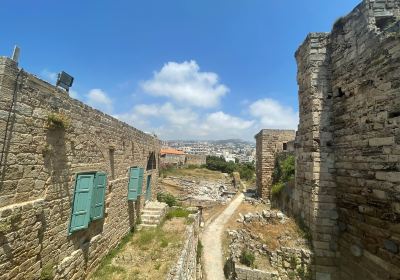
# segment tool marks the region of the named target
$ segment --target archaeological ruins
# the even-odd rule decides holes
[[[400,0],[365,0],[348,15],[337,20],[330,33],[310,33],[297,51],[300,121],[295,141],[296,169],[293,209],[311,230],[315,257],[315,277],[320,280],[337,279],[343,280],[350,279],[400,279],[400,187],[400,96]],[[268,195],[268,181],[271,161],[261,161],[257,167],[257,185],[261,196]],[[273,157],[274,144],[267,146],[260,140],[262,133],[257,136],[258,159]],[[263,152],[269,155],[262,157]]]
[[[181,211],[183,206],[193,206],[185,219],[182,244],[178,258],[165,279],[204,279],[202,269],[206,265],[200,250],[225,254],[216,248],[201,248],[202,229],[217,221],[219,230],[230,237],[228,263],[232,264],[231,279],[395,280],[400,278],[400,0],[364,0],[347,15],[337,19],[330,33],[310,33],[295,53],[298,70],[299,124],[297,130],[262,129],[256,136],[256,190],[251,189],[252,180],[242,183],[239,172],[225,171],[205,177],[204,173],[187,175],[159,175],[160,164],[177,171],[198,169],[205,171],[206,155],[187,155],[179,151],[161,151],[161,143],[156,135],[145,133],[70,97],[67,91],[46,82],[20,68],[16,60],[0,56],[0,279],[41,279],[43,272],[50,269],[55,279],[88,279],[93,275],[104,257],[114,249],[127,234],[139,228],[156,228],[172,210]],[[292,171],[289,182],[279,182],[285,192],[278,200],[274,194],[274,173],[280,155],[290,155]],[[268,259],[270,271],[241,263],[242,253],[249,248]],[[171,194],[169,206],[156,196]],[[213,246],[219,237],[212,231],[209,237]],[[241,209],[257,209],[242,216]],[[266,229],[275,229],[275,241]],[[267,239],[279,245],[269,249]],[[207,259],[209,263],[216,264],[215,257]],[[236,229],[226,230],[227,222]],[[210,219],[205,221],[203,209]],[[289,235],[289,229],[297,235]],[[279,246],[282,240],[287,246]]]
[[[0,113],[1,149],[0,212],[0,279],[39,279],[42,269],[54,267],[54,279],[83,279],[97,267],[101,259],[134,227],[144,200],[150,200],[157,190],[158,168],[158,156],[160,148],[160,142],[157,138],[129,126],[68,96],[67,92],[45,82],[17,67],[17,63],[8,58],[0,57]]]
[[[263,129],[255,136],[256,142],[256,148],[257,152],[256,157],[256,161],[257,183],[256,181],[258,195],[263,198],[270,198],[270,190],[272,183],[272,176],[275,165],[276,156],[282,151],[286,151],[290,149],[290,142],[295,139],[295,130],[279,130]]]

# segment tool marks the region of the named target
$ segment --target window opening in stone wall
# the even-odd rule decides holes
[[[285,143],[287,142],[283,143],[283,151],[286,151],[287,149],[287,143]]]
[[[107,182],[107,175],[103,172],[89,172],[87,173],[81,173],[76,175],[74,194],[69,227],[68,231],[69,235],[76,231],[88,228],[90,222],[104,218],[105,193]]]
[[[396,22],[396,18],[393,16],[380,16],[375,18],[376,25],[381,31],[386,29],[392,25]]]
[[[149,170],[156,169],[156,160],[155,153],[154,151],[150,153],[148,158],[147,167],[146,169]]]

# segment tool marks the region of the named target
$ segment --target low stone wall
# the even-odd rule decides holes
[[[167,275],[166,280],[195,280],[197,272],[197,249],[199,238],[199,231],[200,213],[188,215],[190,216],[188,217],[193,219],[193,223],[189,226],[187,228],[185,235],[185,242],[178,260],[176,266],[171,269]]]
[[[235,269],[236,277],[237,280],[263,280],[267,279],[272,280],[280,280],[280,278],[278,274],[274,272],[269,272],[256,269],[253,269],[249,267],[239,265],[235,265]]]
[[[189,166],[190,165],[195,165],[199,166],[205,164],[206,164],[206,155],[193,155],[187,154],[185,160],[185,165]]]
[[[299,249],[291,247],[280,247],[280,250],[272,251],[268,252],[270,259],[271,265],[275,268],[282,279],[311,279],[313,258],[313,254],[310,250],[304,249]]]
[[[284,212],[285,214],[298,218],[299,214],[294,211],[294,201],[295,181],[293,180],[290,181],[285,183],[283,188],[282,189],[279,193],[280,194],[273,195],[271,198],[271,205],[273,208],[277,208]]]

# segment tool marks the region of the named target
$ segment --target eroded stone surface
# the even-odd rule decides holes
[[[102,257],[108,253],[135,224],[137,213],[143,203],[127,202],[128,168],[132,166],[145,167],[145,181],[150,174],[153,196],[157,191],[158,170],[153,168],[154,164],[147,165],[152,151],[157,161],[160,144],[159,140],[105,114],[69,97],[67,93],[23,71],[20,72],[15,63],[8,58],[0,57],[0,125],[2,160],[0,174],[0,279],[39,279],[42,268],[48,264],[54,265],[55,279],[82,279],[97,267]],[[86,171],[105,171],[108,176],[108,184],[106,190],[105,218],[90,223],[89,228],[67,235],[71,211],[76,173]],[[48,127],[48,116],[53,113],[62,114],[66,119],[67,126],[62,129],[52,129]],[[3,136],[7,127],[8,132],[5,146]],[[16,96],[16,103],[11,107],[14,92]],[[11,111],[10,120],[7,124],[10,108],[15,108]]]
[[[365,0],[348,15],[337,20],[331,33],[311,33],[296,53],[298,72],[300,119],[296,140],[296,170],[295,209],[312,231],[317,275],[317,279],[400,279],[400,259],[396,248],[400,240],[396,225],[400,222],[396,204],[400,197],[399,183],[400,141],[400,70],[400,21],[400,0]]]

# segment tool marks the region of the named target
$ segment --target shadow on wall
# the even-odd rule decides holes
[[[0,159],[0,172],[1,176],[0,181],[0,192],[3,187],[3,183],[5,179],[5,175],[7,171],[7,162],[10,149],[11,141],[15,123],[16,119],[16,112],[17,94],[20,90],[23,84],[19,83],[21,74],[23,73],[22,68],[18,73],[16,77],[12,101],[10,105],[10,109],[8,113],[5,132],[3,140],[2,151]]]

